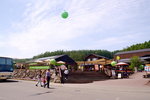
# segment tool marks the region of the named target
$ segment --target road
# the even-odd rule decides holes
[[[133,83],[129,81],[131,81],[135,82],[135,79],[134,81],[131,79],[122,79],[117,80],[110,80],[101,82],[97,82],[86,84],[57,84],[51,83],[51,88],[49,89],[41,87],[36,87],[34,81],[13,80],[11,80],[4,82],[0,82],[0,100],[150,100],[150,86],[142,85],[124,85],[126,84],[120,85],[114,85],[119,82],[126,81],[126,83]],[[136,81],[140,81],[142,80],[138,80]]]

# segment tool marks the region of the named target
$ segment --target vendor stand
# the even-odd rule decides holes
[[[120,62],[116,64],[116,72],[117,78],[128,78],[129,74],[128,69],[129,64],[122,62]]]

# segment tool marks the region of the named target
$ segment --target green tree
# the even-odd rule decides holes
[[[138,68],[139,68],[142,63],[139,57],[137,56],[133,56],[130,60],[131,63],[130,68],[132,68],[136,73]]]
[[[122,51],[129,51],[143,49],[150,48],[150,40],[148,41],[143,42],[145,43],[141,43],[135,44],[123,49]]]
[[[99,55],[104,56],[111,59],[113,58],[113,56],[112,52],[105,50],[74,50],[70,51],[56,50],[58,51],[48,52],[49,51],[46,52],[33,57],[33,59],[44,57],[52,56],[66,54],[72,58],[76,61],[83,61],[86,56],[90,54],[95,54]]]
[[[129,46],[128,47],[123,49],[124,50],[120,50],[112,51],[113,52],[106,50],[76,50],[66,51],[62,50],[52,51],[54,52],[47,51],[44,53],[42,53],[33,57],[33,59],[45,57],[52,56],[61,55],[66,54],[72,58],[76,61],[83,61],[86,56],[90,54],[95,54],[103,56],[108,58],[113,59],[114,54],[118,52],[126,51],[137,50],[141,49],[150,48],[150,40],[148,41],[146,41],[143,43],[136,44]]]

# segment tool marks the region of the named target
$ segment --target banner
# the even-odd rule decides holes
[[[145,66],[144,69],[144,71],[150,72],[150,66]]]
[[[47,66],[30,66],[29,69],[49,69],[51,67]]]

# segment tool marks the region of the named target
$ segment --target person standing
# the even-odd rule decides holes
[[[47,82],[45,86],[47,85],[47,88],[51,88],[49,87],[51,74],[50,75],[50,70],[49,68],[46,72],[46,78]]]
[[[59,66],[60,78],[62,84],[64,84],[64,77],[65,79],[64,73],[65,69],[67,69],[65,65],[60,65],[62,66]]]
[[[68,77],[69,71],[70,70],[66,69],[64,71],[65,80],[68,80]]]

